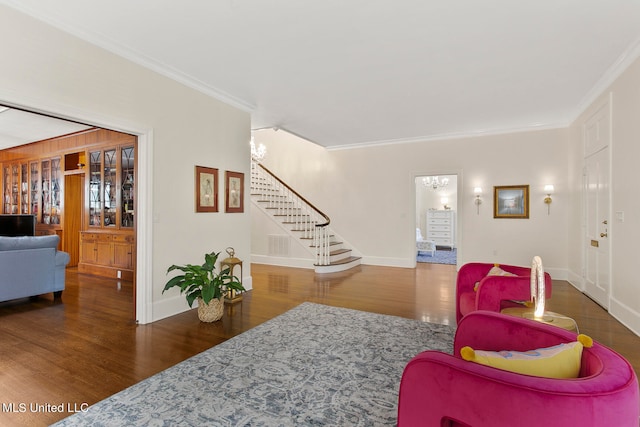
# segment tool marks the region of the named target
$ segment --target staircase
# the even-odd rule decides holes
[[[302,241],[303,245],[315,257],[314,268],[316,273],[327,273],[344,271],[360,265],[361,258],[352,255],[352,249],[346,248],[344,244],[330,229],[330,218],[314,206],[265,167],[259,163],[252,161],[251,174],[251,196],[252,202],[278,222],[289,235]]]

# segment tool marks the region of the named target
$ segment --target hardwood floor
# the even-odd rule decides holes
[[[51,295],[0,303],[0,425],[31,426],[48,425],[69,415],[69,410],[80,410],[84,404],[92,404],[179,362],[241,333],[306,301],[398,316],[436,323],[455,324],[455,266],[420,263],[415,269],[361,266],[351,272],[316,275],[310,270],[252,264],[253,290],[244,294],[243,302],[226,306],[223,320],[212,324],[199,323],[195,309],[148,325],[136,325],[133,319],[132,283],[80,274],[72,268],[67,271],[67,287],[60,301],[54,301]],[[556,281],[548,309],[574,317],[583,333],[621,353],[640,371],[640,338],[623,326],[592,301],[563,281]]]

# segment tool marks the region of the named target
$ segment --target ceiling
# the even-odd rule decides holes
[[[279,127],[328,148],[355,145],[397,142],[567,126],[620,71],[640,54],[640,0],[543,0],[526,2],[509,0],[321,0],[193,0],[185,3],[173,0],[55,0],[0,0],[8,5],[251,113],[253,129]]]
[[[89,128],[90,126],[59,119],[16,109],[4,107],[0,105],[0,149],[12,147],[76,132]]]

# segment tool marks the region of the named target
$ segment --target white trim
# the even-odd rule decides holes
[[[154,321],[153,310],[153,298],[151,282],[152,271],[153,223],[152,209],[153,203],[153,193],[152,189],[153,173],[153,131],[149,130],[146,134],[138,135],[138,163],[138,186],[137,191],[138,203],[136,208],[138,221],[136,231],[136,322],[140,324],[146,324]]]
[[[298,258],[276,257],[264,255],[251,254],[251,263],[288,267],[310,269],[314,269],[314,259]]]
[[[384,266],[391,267],[410,268],[414,269],[416,265],[416,261],[414,257],[408,258],[377,257],[376,257],[366,256],[362,258],[362,264],[367,265]],[[414,230],[414,236],[415,234],[415,228]]]
[[[47,13],[43,13],[18,1],[10,0],[4,0],[4,3],[15,9],[85,41],[115,54],[132,62],[182,84],[195,90],[249,113],[255,110],[256,106],[190,76],[176,69],[158,61],[142,53],[109,39],[103,35],[97,36],[93,33],[84,31],[76,26],[68,24]]]
[[[343,145],[327,146],[326,150],[330,151],[376,147],[378,146],[428,142],[479,137],[528,132],[546,130],[561,129],[568,128],[571,122],[570,121],[556,123],[538,124],[513,128],[504,128],[484,129],[428,135],[416,137],[373,141]]]
[[[630,65],[640,56],[640,38],[633,42],[608,69],[601,78],[583,98],[577,106],[571,123],[575,122],[581,114],[588,110],[589,108],[623,72],[627,70]]]
[[[625,326],[631,330],[637,335],[640,336],[640,312],[633,310],[627,305],[615,298],[610,298],[609,303],[609,308],[608,313],[618,320]]]
[[[152,304],[152,311],[154,314],[154,321],[156,321],[176,315],[192,309],[188,304],[184,295],[179,294],[172,297],[162,299]],[[197,307],[197,301],[193,304]],[[182,307],[179,309],[176,307]]]

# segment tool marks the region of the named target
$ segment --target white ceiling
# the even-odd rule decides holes
[[[327,147],[416,140],[553,127],[567,126],[603,87],[640,53],[640,0],[545,0],[531,1],[495,0],[216,0],[177,1],[173,0],[0,0],[4,3],[252,113],[252,128],[278,127]]]
[[[57,136],[64,135],[80,131],[89,128],[89,126],[50,117],[10,108],[4,107],[0,105],[0,149],[3,149],[46,139]]]

